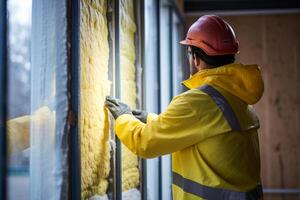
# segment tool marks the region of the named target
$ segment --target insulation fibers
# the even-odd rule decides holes
[[[105,96],[110,94],[110,82],[108,78],[109,46],[108,41],[108,33],[106,13],[107,9],[107,1],[81,0],[81,17],[80,32],[81,58],[80,62],[81,68],[81,83],[80,88],[81,94],[80,98],[81,102],[80,119],[81,149],[81,195],[82,199],[86,199],[96,195],[105,195],[108,185],[108,177],[110,169],[110,163],[109,126],[108,113],[104,105],[105,100]]]
[[[121,100],[126,103],[132,108],[135,108],[136,104],[136,98],[137,96],[136,92],[135,71],[135,42],[134,38],[136,30],[136,26],[134,20],[134,9],[133,0],[121,0],[120,14],[121,18],[120,20],[121,24],[120,31],[120,51],[121,85]],[[138,161],[136,156],[131,152],[122,144],[122,190],[126,191],[137,187],[139,183],[139,178]],[[130,199],[135,199],[134,197]]]
[[[122,193],[122,200],[137,200],[141,199],[141,195],[139,191],[135,188],[133,189],[131,189],[126,191]],[[103,196],[97,195],[96,195],[92,197],[88,200],[109,200],[107,195],[101,195]]]
[[[110,148],[109,143],[109,123],[106,109],[104,107],[105,96],[109,94],[110,83],[108,79],[108,63],[109,55],[108,34],[106,14],[107,6],[105,1],[100,1],[82,0],[81,3],[81,97],[81,113],[80,122],[81,142],[82,198],[85,199],[97,195],[104,196],[108,185],[107,179],[109,172],[109,161],[110,157],[109,152]],[[121,68],[121,99],[133,108],[135,107],[136,95],[135,72],[135,58],[134,35],[136,29],[134,21],[133,5],[133,1],[121,1],[121,36],[121,56],[120,60]],[[126,147],[122,145],[122,187],[123,191],[137,187],[139,183],[139,174],[137,157],[132,154]]]

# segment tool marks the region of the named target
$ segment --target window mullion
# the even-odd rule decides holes
[[[6,186],[7,164],[7,153],[6,130],[7,107],[7,0],[0,0],[0,87],[1,91],[0,96],[0,199],[6,199],[6,193],[7,191]]]

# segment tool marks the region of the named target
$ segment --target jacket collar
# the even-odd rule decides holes
[[[202,86],[208,83],[209,81],[210,80],[206,80],[206,77],[213,72],[216,71],[217,68],[212,68],[214,69],[206,69],[199,71],[190,77],[189,79],[182,81],[182,84],[186,86],[186,87],[190,89],[194,89]]]
[[[190,89],[195,89],[202,86],[206,84],[219,87],[235,96],[236,96],[251,105],[255,104],[261,97],[264,89],[263,82],[260,69],[257,65],[230,64],[222,66],[216,68],[210,69],[201,70],[192,76],[188,79],[181,83]]]

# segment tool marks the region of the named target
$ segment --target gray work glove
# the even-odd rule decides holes
[[[148,112],[141,110],[132,110],[132,114],[138,119],[142,122],[145,123],[147,123],[147,120]]]
[[[130,107],[126,104],[121,102],[117,99],[109,96],[106,96],[106,100],[105,102],[106,106],[109,110],[115,119],[117,119],[120,115],[127,114],[132,114]]]

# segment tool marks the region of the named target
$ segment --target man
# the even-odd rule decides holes
[[[182,83],[191,89],[175,97],[165,111],[159,115],[148,114],[144,111],[131,111],[129,107],[118,100],[110,97],[106,98],[106,105],[116,120],[115,127],[116,133],[122,142],[134,153],[145,158],[150,158],[172,153],[172,166],[173,182],[172,187],[174,200],[179,200],[210,199],[208,200],[228,199],[245,200],[262,198],[262,189],[260,183],[260,159],[257,129],[259,128],[259,122],[251,106],[261,98],[263,91],[263,83],[260,70],[257,65],[234,64],[235,55],[238,51],[238,42],[230,25],[219,17],[212,15],[206,15],[198,19],[189,29],[185,40],[180,43],[188,46],[189,61],[191,77]]]

